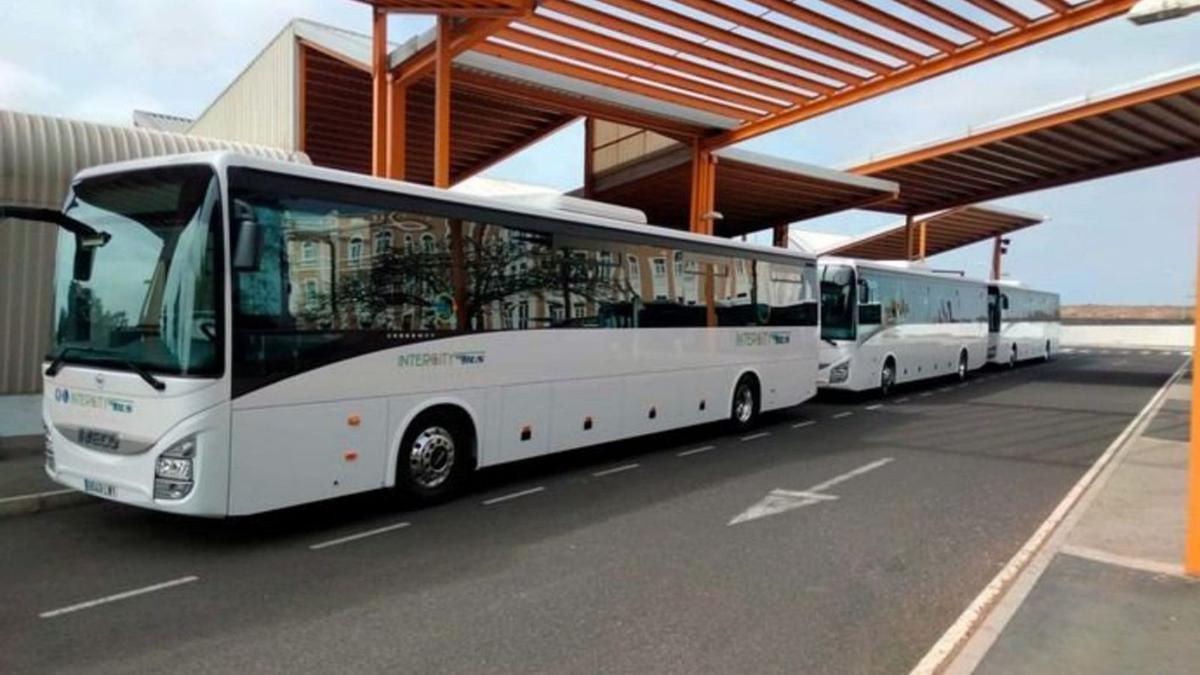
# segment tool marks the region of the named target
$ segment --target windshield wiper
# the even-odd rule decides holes
[[[97,361],[120,364],[136,374],[156,391],[162,391],[166,389],[166,384],[143,367],[131,360],[118,355],[94,349],[78,347],[64,347],[47,368],[45,372],[46,376],[54,376],[60,371],[65,362],[65,355],[73,351],[96,356]]]
[[[111,234],[99,231],[86,224],[59,211],[51,209],[18,206],[14,205],[0,205],[0,219],[9,218],[45,222],[54,224],[78,236],[83,248],[94,248],[104,246],[111,238]]]

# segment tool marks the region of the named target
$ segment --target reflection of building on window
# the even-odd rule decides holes
[[[666,258],[661,257],[651,258],[652,270],[652,278],[654,299],[659,300],[663,300],[668,299],[669,295]]]
[[[600,280],[605,281],[610,281],[613,276],[613,256],[611,252],[607,251],[601,251],[597,253],[598,266],[597,275]]]
[[[405,254],[411,254],[413,251],[413,245],[414,243],[412,235],[408,234],[405,234],[403,240],[403,246]]]
[[[522,300],[517,306],[517,329],[528,329],[529,325],[530,308],[528,300]]]
[[[313,262],[316,258],[316,246],[314,242],[310,241],[304,241],[301,246],[301,251],[302,261],[307,262]]]
[[[319,294],[317,281],[313,279],[308,279],[304,281],[305,297],[305,304],[307,308],[312,309],[317,307],[319,303]]]
[[[379,255],[387,253],[392,248],[392,232],[389,230],[383,230],[375,233],[373,244],[373,250],[374,254]]]
[[[552,303],[549,305],[551,324],[559,324],[563,322],[564,318],[564,306],[559,303]]]
[[[363,239],[359,236],[355,236],[351,238],[348,249],[348,259],[351,261],[357,261],[362,258],[363,248]]]
[[[436,249],[435,237],[431,233],[426,233],[421,236],[422,248],[425,253],[433,253]]]
[[[586,303],[582,302],[574,302],[573,305],[572,314],[572,318],[578,319],[583,318],[587,315],[586,308]]]
[[[628,273],[630,289],[635,296],[639,296],[643,295],[641,276],[640,263],[637,256],[630,254],[627,258]]]

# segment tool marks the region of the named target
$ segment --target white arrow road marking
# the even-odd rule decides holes
[[[837,496],[821,493],[826,490],[850,479],[874,470],[891,462],[895,459],[888,457],[867,464],[801,491],[774,489],[761,500],[731,520],[727,525],[733,525],[827,501],[837,500]]]

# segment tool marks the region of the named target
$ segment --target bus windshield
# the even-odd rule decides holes
[[[827,340],[853,340],[855,336],[854,315],[854,302],[855,276],[852,267],[844,265],[822,265],[820,285],[821,295],[821,338]]]
[[[76,184],[65,211],[68,216],[112,237],[94,251],[90,274],[79,274],[73,264],[80,241],[76,235],[60,232],[57,251],[53,342],[49,358],[68,363],[84,363],[179,375],[215,375],[221,373],[222,322],[219,317],[221,217],[218,183],[211,166],[183,166],[94,177]]]

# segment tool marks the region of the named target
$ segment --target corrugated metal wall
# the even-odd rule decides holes
[[[307,162],[307,158],[282,149],[175,134],[97,124],[0,110],[0,203],[57,208],[61,207],[72,176],[83,168],[126,159],[209,150],[230,149],[253,155]],[[0,222],[0,394],[38,392],[41,385],[39,366],[48,347],[52,313],[51,285],[56,229],[45,224],[10,220]]]
[[[188,131],[189,135],[226,139],[293,150],[297,149],[297,48],[294,29],[290,24],[256,58],[239,76],[198,118]]]

